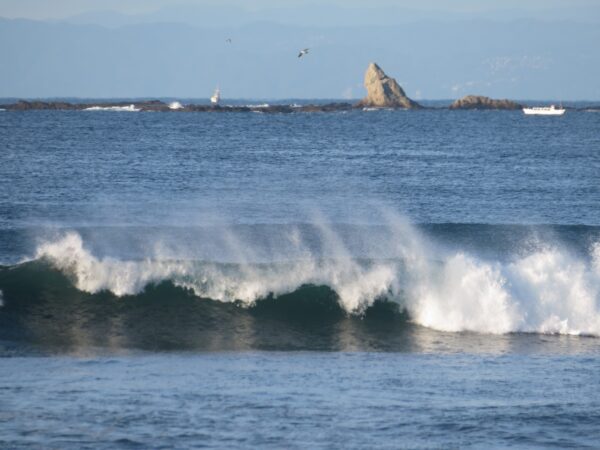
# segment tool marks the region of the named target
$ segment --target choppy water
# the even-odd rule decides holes
[[[0,118],[0,319],[0,445],[7,447],[303,447],[593,447],[600,439],[597,371],[600,357],[600,115],[570,110],[564,117],[525,117],[519,112],[459,112],[426,110],[277,115],[188,113],[172,114],[97,111],[1,113]]]

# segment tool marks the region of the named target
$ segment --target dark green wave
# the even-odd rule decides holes
[[[226,303],[198,297],[191,291],[174,285],[169,281],[149,285],[138,295],[118,297],[109,292],[91,294],[78,290],[64,274],[42,261],[34,261],[14,266],[0,267],[0,289],[3,293],[3,305],[0,309],[0,338],[5,347],[13,345],[27,345],[49,351],[57,351],[90,348],[165,350],[197,350],[210,351],[259,349],[266,350],[334,350],[351,348],[359,350],[386,349],[410,325],[405,314],[397,304],[380,298],[360,316],[349,315],[339,306],[337,293],[327,286],[304,285],[289,293],[275,297],[271,295],[259,300],[250,308],[239,302]]]

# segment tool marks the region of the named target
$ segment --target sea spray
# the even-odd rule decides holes
[[[588,264],[574,258],[566,252],[551,248],[534,253],[507,266],[507,273],[511,281],[511,294],[515,302],[519,303],[524,318],[523,331],[536,331],[553,333],[574,334],[588,333],[600,334],[600,272],[598,271],[597,258],[592,253],[592,263]]]
[[[424,282],[414,287],[407,306],[413,320],[420,324],[443,331],[473,331],[486,333],[528,332],[600,335],[600,278],[596,263],[589,264],[574,257],[563,249],[542,249],[508,263],[488,262],[460,253],[445,260],[440,271],[430,271]]]
[[[421,325],[444,331],[475,331],[487,333],[504,333],[519,330],[518,312],[506,290],[506,279],[502,276],[500,268],[478,261],[464,254],[457,254],[444,261],[439,271],[427,269],[427,273],[421,275],[420,282],[413,287],[408,306],[412,318]]]

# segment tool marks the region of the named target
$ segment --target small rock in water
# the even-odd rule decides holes
[[[504,99],[502,100],[498,100],[483,96],[468,95],[458,100],[457,100],[450,105],[449,109],[493,109],[514,110],[521,109],[522,105],[512,101]]]

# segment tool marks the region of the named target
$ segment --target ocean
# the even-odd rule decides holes
[[[456,111],[428,109],[279,114],[82,111],[0,111],[0,448],[22,448],[598,448],[600,436],[600,113],[570,110],[562,117],[526,117],[519,111]]]

